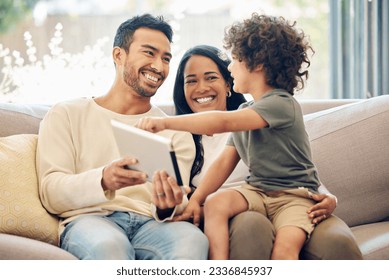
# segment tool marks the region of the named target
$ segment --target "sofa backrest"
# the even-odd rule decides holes
[[[339,204],[334,213],[345,221],[349,226],[353,226],[380,221],[389,218],[389,95],[383,95],[352,104],[318,112],[305,117],[306,128],[310,138],[313,160],[318,169],[320,179],[329,190],[338,197]]]
[[[310,114],[321,111],[341,106],[343,106],[355,103],[359,101],[361,101],[361,99],[300,99],[299,101],[298,99],[300,106],[301,104],[302,111],[304,115]]]
[[[17,134],[38,134],[39,125],[41,120],[48,110],[50,106],[41,105],[27,104],[0,103],[0,137],[2,137]]]
[[[334,212],[350,226],[358,225],[371,222],[376,222],[382,219],[388,219],[389,211],[389,166],[389,95],[359,101],[353,100],[338,100],[304,101],[300,102],[305,113],[328,108],[337,107],[305,115],[306,126],[310,138],[314,162],[317,166],[321,180],[331,192],[338,196],[339,205]],[[39,123],[49,108],[49,106],[36,105],[0,104],[0,137],[16,134],[33,133],[38,133]],[[174,111],[173,106],[166,106],[162,109],[170,115]]]
[[[0,137],[2,137],[17,134],[38,134],[39,126],[41,120],[50,108],[48,105],[31,104],[0,103]],[[358,100],[348,99],[325,99],[321,100],[301,100],[300,103],[304,114],[310,113],[330,108],[350,103],[356,102]],[[158,106],[169,115],[175,114],[175,107],[171,104],[163,104]]]

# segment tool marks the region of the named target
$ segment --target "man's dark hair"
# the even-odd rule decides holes
[[[145,15],[136,16],[124,22],[118,27],[114,40],[113,47],[119,47],[124,49],[127,53],[132,42],[133,35],[136,30],[140,28],[147,28],[160,31],[165,34],[169,41],[172,42],[173,31],[170,25],[166,22],[162,16],[153,16],[149,14],[143,14]]]

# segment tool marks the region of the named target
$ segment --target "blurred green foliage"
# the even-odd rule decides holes
[[[21,20],[26,16],[29,15],[36,4],[40,0],[0,0],[0,34],[8,31]]]

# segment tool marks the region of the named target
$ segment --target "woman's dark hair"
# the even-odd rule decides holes
[[[124,49],[127,53],[132,42],[133,35],[136,30],[142,27],[160,31],[165,34],[169,41],[172,42],[173,31],[170,25],[166,22],[162,16],[153,16],[149,14],[145,14],[133,17],[127,20],[120,25],[117,30],[114,40],[113,47],[119,47]]]
[[[247,101],[242,94],[237,93],[233,91],[233,80],[227,68],[230,63],[230,60],[224,52],[215,47],[207,45],[198,45],[186,51],[180,61],[175,80],[173,95],[175,110],[177,115],[190,114],[194,113],[189,106],[185,98],[184,85],[184,73],[185,67],[189,59],[194,55],[204,56],[211,59],[217,66],[224,79],[230,86],[231,96],[227,98],[227,110],[236,110],[241,104]],[[193,134],[192,133],[196,148],[196,155],[194,163],[192,167],[190,178],[190,185],[194,187],[191,182],[193,177],[201,171],[204,162],[203,155],[203,147],[201,141],[202,135]]]

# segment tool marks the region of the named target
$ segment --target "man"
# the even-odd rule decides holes
[[[164,116],[163,112],[150,104],[150,99],[165,80],[169,72],[169,63],[171,58],[170,45],[172,41],[172,28],[160,17],[156,17],[146,14],[128,20],[120,25],[115,36],[113,51],[113,58],[116,70],[116,76],[112,86],[105,96],[73,100],[54,105],[42,122],[39,134],[37,153],[37,162],[40,195],[43,204],[49,212],[57,215],[61,218],[60,229],[60,246],[80,259],[207,259],[208,241],[201,231],[192,224],[185,222],[163,223],[157,220],[171,219],[187,202],[178,184],[162,170],[154,175],[153,184],[147,182],[144,173],[126,168],[136,163],[136,159],[119,157],[110,122],[113,119],[129,124],[135,124],[142,116]],[[172,139],[184,184],[188,185],[190,171],[195,153],[191,134],[169,131],[163,135]],[[158,161],[158,155],[153,155]]]

